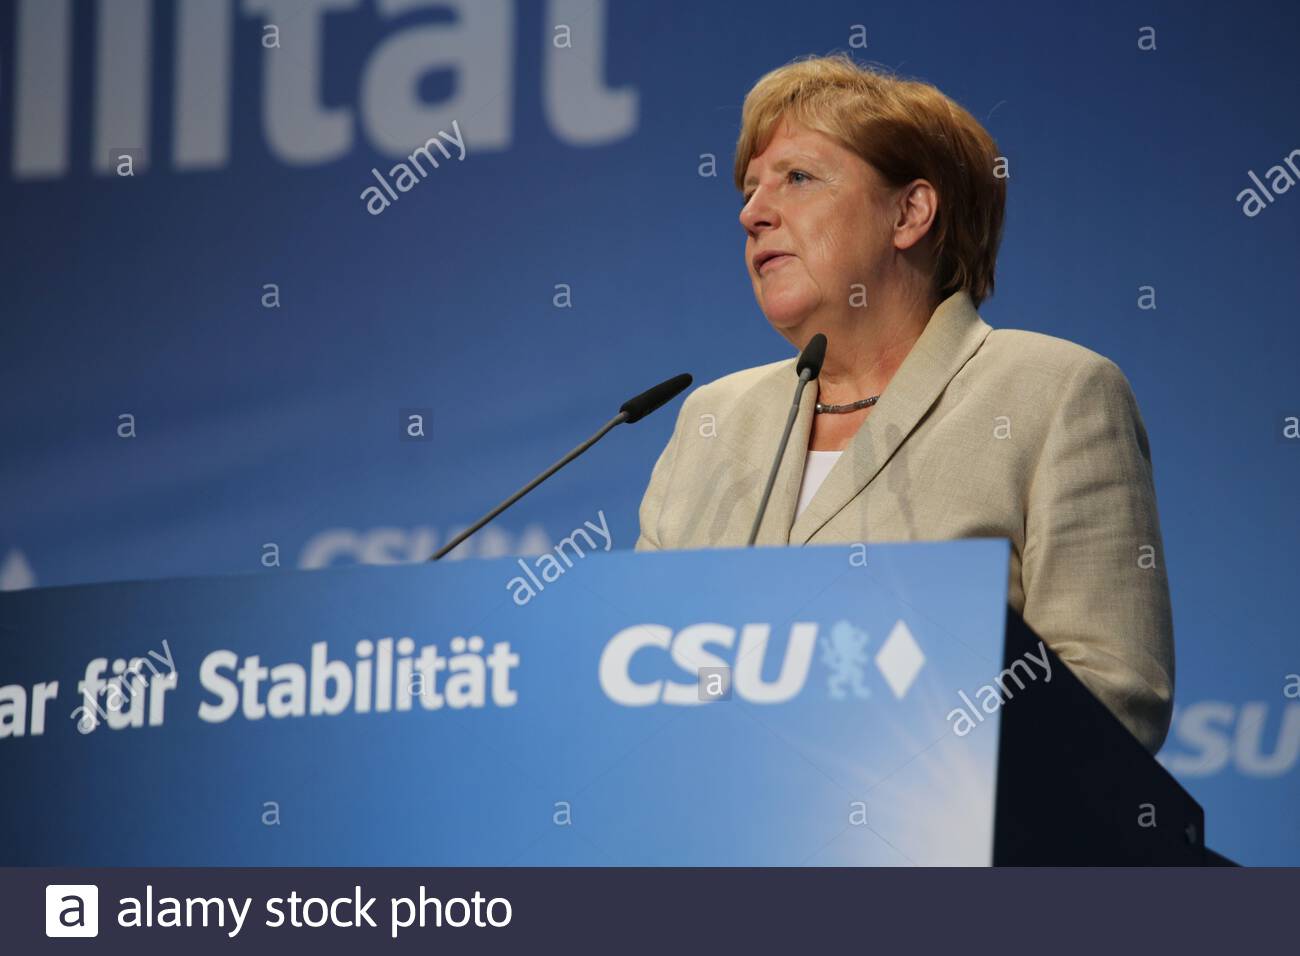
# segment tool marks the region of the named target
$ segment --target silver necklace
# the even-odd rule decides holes
[[[877,403],[880,396],[876,395],[847,404],[824,404],[817,401],[815,408],[815,413],[847,413],[871,406]]]

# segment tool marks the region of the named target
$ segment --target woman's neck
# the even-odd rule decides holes
[[[827,332],[828,344],[826,359],[818,380],[819,400],[826,404],[846,404],[883,392],[921,335],[934,310],[934,305],[924,303],[908,309],[883,311],[868,317],[856,316],[856,320]]]
[[[845,328],[829,330],[826,361],[817,382],[818,401],[823,404],[847,404],[883,393],[924,330],[938,303],[925,302],[906,309],[882,310],[865,320],[860,316]],[[826,451],[843,450],[872,412],[872,406],[851,412],[815,414],[810,438],[809,450]]]

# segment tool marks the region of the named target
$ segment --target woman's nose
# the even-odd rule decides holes
[[[755,233],[765,228],[772,228],[779,224],[779,213],[768,200],[766,194],[759,190],[752,195],[747,203],[742,207],[739,217],[740,224],[750,233]]]

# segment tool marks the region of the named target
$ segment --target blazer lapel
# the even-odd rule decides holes
[[[803,389],[798,413],[777,476],[756,544],[783,545],[790,544],[790,535],[801,485],[817,398],[817,385],[814,380]],[[765,452],[764,480],[790,408],[798,378],[794,371],[796,363],[792,362],[784,374],[778,377],[777,388],[786,392],[777,429],[768,439],[772,447]],[[762,490],[761,485],[755,502],[755,513]]]
[[[774,364],[740,399],[737,412],[732,420],[721,424],[719,434],[731,469],[741,469],[727,478],[729,493],[738,495],[720,527],[715,528],[710,538],[712,547],[740,547],[746,544],[797,383],[796,358]],[[799,409],[756,542],[760,545],[787,545],[796,507],[817,396],[816,382],[812,382],[803,390]],[[713,488],[713,493],[726,493],[720,488]]]
[[[887,386],[860,430],[856,433],[802,515],[793,523],[786,543],[802,546],[871,482],[920,421],[959,370],[979,348],[991,328],[981,319],[966,291],[959,291],[939,304],[923,332]],[[797,424],[786,459],[798,458],[792,468],[798,474],[786,477],[787,485],[793,477],[793,492],[781,500],[784,515],[793,518],[810,431],[814,400],[810,402],[802,442],[796,439],[800,430]],[[775,489],[772,505],[776,504]]]

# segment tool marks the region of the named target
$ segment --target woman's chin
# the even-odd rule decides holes
[[[795,329],[803,323],[813,311],[809,303],[785,302],[764,302],[763,312],[775,330],[783,332]]]

